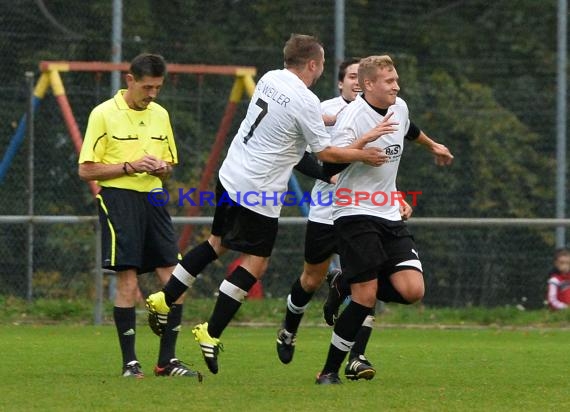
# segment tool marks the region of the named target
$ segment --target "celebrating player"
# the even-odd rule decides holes
[[[414,241],[403,220],[399,204],[390,201],[380,205],[372,199],[362,199],[347,206],[340,206],[336,195],[333,204],[333,218],[344,275],[351,286],[352,299],[335,323],[326,361],[316,380],[317,384],[341,384],[338,371],[347,353],[353,347],[358,330],[375,305],[377,300],[410,303],[418,301],[425,294],[421,262]],[[373,142],[368,146],[382,148],[389,156],[389,161],[380,167],[371,168],[361,163],[352,163],[341,172],[336,186],[364,193],[396,193],[396,178],[405,136],[416,137],[418,142],[425,145],[436,155],[437,164],[450,164],[453,157],[446,147],[433,141],[410,122],[407,104],[397,96],[399,89],[397,72],[390,56],[369,56],[360,61],[358,72],[359,85],[364,93],[344,109],[336,124],[333,134],[333,144],[340,146],[350,145],[358,135],[389,116],[399,125],[398,130]]]

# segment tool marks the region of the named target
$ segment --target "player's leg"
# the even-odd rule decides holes
[[[305,259],[303,272],[300,277],[294,281],[287,299],[286,313],[282,325],[277,334],[276,349],[281,362],[287,364],[292,360],[296,341],[296,335],[303,316],[315,292],[323,283],[330,264],[332,254],[336,251],[336,240],[334,236],[334,229],[332,225],[325,224],[308,221],[306,226],[305,243]]]
[[[157,328],[160,329],[166,318],[171,306],[181,298],[186,291],[194,282],[197,277],[208,264],[224,254],[228,249],[221,247],[221,237],[211,234],[208,240],[190,250],[183,258],[182,261],[175,266],[163,288],[159,291],[148,296],[146,300],[146,304],[149,316],[149,325],[157,335]]]
[[[201,382],[203,377],[199,372],[191,369],[177,358],[176,353],[176,345],[182,322],[183,306],[184,294],[178,300],[171,305],[170,310],[165,321],[164,327],[161,332],[160,337],[160,344],[157,364],[154,369],[154,375],[159,376],[195,377]],[[168,280],[175,266],[157,267],[156,272],[163,285]]]
[[[370,361],[366,358],[365,353],[366,347],[369,341],[373,328],[373,324],[375,320],[375,308],[372,308],[359,329],[355,338],[355,342],[349,353],[348,361],[345,368],[345,376],[347,379],[354,380],[364,379],[369,380],[375,376],[376,372]]]
[[[351,284],[351,293],[352,299],[340,315],[334,327],[325,365],[317,377],[316,383],[321,384],[330,384],[341,383],[338,374],[339,369],[347,354],[353,347],[359,329],[375,303],[376,297],[377,279],[374,279]]]
[[[412,304],[418,302],[424,297],[425,291],[425,287],[423,273],[415,269],[406,269],[408,270],[398,271],[390,276],[390,285],[393,287],[395,299],[392,301],[405,304]],[[390,290],[392,288],[388,287],[386,289]]]
[[[420,300],[424,294],[424,284],[420,261],[416,252],[417,248],[407,230],[397,230],[382,236],[386,251],[390,257],[381,269],[378,278],[378,287],[377,298],[383,302],[395,302],[405,304],[411,304]],[[357,380],[362,378],[372,379],[376,372],[364,354],[372,329],[374,311],[364,322],[358,333],[345,370],[345,376],[349,379]]]
[[[379,276],[378,299],[384,302],[393,302],[403,304],[412,304],[422,299],[425,293],[425,289],[422,265],[417,251],[417,247],[411,235],[404,226],[401,230],[396,231],[386,240],[385,244],[390,257],[389,261],[383,267]]]
[[[352,298],[335,323],[327,358],[323,368],[317,377],[316,384],[332,384],[341,383],[338,372],[347,354],[353,346],[359,329],[375,304],[378,283],[377,278],[377,272],[386,258],[380,239],[378,226],[374,219],[362,216],[350,216],[335,220],[335,231],[338,241],[338,245],[344,271],[343,275],[351,286],[351,294]]]
[[[323,315],[326,323],[330,326],[334,325],[338,316],[338,312],[341,305],[350,294],[350,286],[346,281],[345,277],[343,277],[341,269],[337,268],[334,268],[328,272],[326,276],[326,280],[328,285],[328,290],[327,297],[323,306]]]
[[[218,364],[217,360],[220,347],[220,336],[238,311],[248,292],[265,273],[276,238],[278,227],[278,219],[265,216],[238,205],[233,205],[230,210],[226,219],[222,241],[225,248],[242,252],[242,262],[220,285],[219,292],[213,311],[208,322],[196,326],[193,330],[196,339],[200,345],[204,359],[211,373],[218,373]]]
[[[304,263],[304,269],[302,275],[293,284],[287,299],[286,313],[282,326],[278,331],[276,345],[278,356],[281,362],[285,364],[290,363],[293,357],[296,340],[296,335],[303,316],[315,292],[323,282],[326,275],[329,264],[329,258],[320,264],[314,264]]]
[[[154,317],[162,316],[166,315],[171,304],[181,297],[186,290],[191,287],[197,277],[208,265],[226,252],[227,250],[221,243],[221,237],[227,214],[231,208],[231,204],[221,201],[223,195],[225,191],[219,180],[216,187],[216,207],[210,235],[207,241],[205,241],[187,252],[174,269],[171,276],[164,286],[161,291],[150,295],[147,299],[147,307],[149,311],[149,322]]]
[[[238,311],[246,297],[248,292],[253,286],[257,280],[261,278],[265,271],[269,261],[269,257],[263,257],[251,255],[244,253],[242,256],[242,263],[220,284],[218,296],[213,310],[208,322],[203,323],[195,326],[192,331],[195,336],[195,340],[199,343],[204,359],[210,371],[215,374],[218,372],[218,358],[219,352],[222,347],[220,340],[222,333]]]

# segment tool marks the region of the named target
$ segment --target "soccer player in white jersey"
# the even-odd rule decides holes
[[[371,142],[367,146],[381,148],[389,157],[389,161],[378,168],[371,168],[360,163],[352,163],[341,172],[336,185],[333,206],[333,218],[344,275],[351,287],[351,300],[336,321],[326,361],[316,380],[317,384],[341,384],[338,372],[344,359],[354,344],[358,330],[378,299],[403,303],[418,302],[424,295],[423,272],[416,245],[401,216],[399,197],[396,186],[396,177],[406,135],[417,134],[417,141],[434,153],[438,164],[449,164],[453,157],[447,148],[427,137],[423,132],[410,130],[417,127],[410,122],[408,108],[405,102],[397,96],[399,90],[398,75],[390,56],[384,55],[364,58],[360,62],[358,72],[359,83],[363,93],[345,108],[337,120],[332,138],[333,144],[341,147],[350,145],[363,130],[368,130],[384,118],[389,117],[398,124],[398,130]]]
[[[216,207],[210,238],[186,254],[163,289],[147,298],[149,322],[158,321],[168,313],[170,305],[190,287],[199,273],[211,262],[230,249],[242,252],[242,263],[221,283],[215,307],[208,322],[197,325],[193,330],[209,370],[213,373],[218,373],[218,357],[221,334],[237,312],[249,290],[265,273],[277,234],[278,219],[281,208],[280,195],[287,191],[287,184],[294,166],[300,161],[307,145],[320,160],[334,163],[363,162],[372,166],[381,166],[387,157],[379,148],[362,149],[366,144],[379,136],[369,133],[349,148],[337,148],[332,146],[321,115],[319,99],[309,89],[323,73],[324,51],[320,42],[312,36],[293,34],[283,48],[285,69],[270,71],[262,76],[256,87],[246,114],[222,164],[216,189]]]
[[[332,288],[329,292],[331,307],[325,309],[325,319],[330,326],[334,325],[334,316],[344,298],[350,294],[350,288],[347,292],[337,290],[339,284],[345,287],[340,269],[334,269],[327,275],[333,254],[337,251],[332,215],[332,198],[334,191],[334,185],[318,179],[314,185],[311,196],[312,200],[305,235],[305,260],[302,274],[292,285],[290,293],[287,298],[286,316],[277,334],[276,346],[279,359],[286,364],[292,361],[296,342],[296,334],[304,313],[316,291],[322,284],[325,278],[330,276]],[[338,87],[340,92],[339,96],[322,102],[321,107],[329,132],[332,132],[337,116],[361,91],[358,81],[358,64],[360,60],[354,58],[343,61],[339,67]],[[375,369],[364,355],[366,346],[371,335],[375,312],[373,307],[358,332],[345,369],[345,376],[350,380],[371,379],[375,376]],[[403,199],[400,211],[402,219],[406,220],[411,216],[413,209]],[[414,127],[405,137],[410,140],[419,138],[419,129]],[[446,152],[446,148],[441,147],[440,155]]]
[[[285,317],[281,327],[277,334],[276,347],[279,359],[282,363],[287,364],[292,361],[296,342],[296,335],[303,316],[314,294],[324,281],[333,256],[337,251],[332,216],[332,199],[334,184],[320,180],[316,180],[311,193],[311,203],[305,235],[304,265],[302,274],[295,281],[287,298],[287,304]],[[339,96],[326,100],[321,103],[322,114],[328,131],[332,131],[337,116],[349,103],[353,101],[361,90],[358,81],[358,64],[361,59],[354,58],[343,61],[339,66],[338,79]],[[359,335],[357,348],[358,352],[350,353],[354,358],[358,358],[358,362],[349,362],[345,374],[349,379],[372,378],[376,372],[370,363],[364,356],[364,350],[370,335],[373,316],[371,315],[364,323]],[[408,204],[406,210],[412,211]]]

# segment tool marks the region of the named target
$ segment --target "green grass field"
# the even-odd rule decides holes
[[[114,326],[34,325],[0,325],[0,348],[3,355],[0,411],[123,411],[127,410],[202,411],[266,411],[281,410],[304,411],[550,411],[570,410],[568,354],[570,332],[562,329],[527,329],[471,328],[465,329],[376,327],[367,353],[377,368],[378,374],[372,381],[350,382],[336,386],[318,386],[314,384],[315,375],[324,362],[331,332],[329,328],[314,326],[301,328],[295,358],[290,365],[281,365],[275,354],[275,327],[251,327],[229,326],[222,338],[225,348],[220,357],[219,375],[210,375],[202,360],[197,344],[191,339],[190,327],[185,325],[179,341],[178,356],[206,374],[202,385],[192,379],[154,377],[151,372],[157,355],[158,339],[142,324],[137,329],[138,356],[147,375],[142,381],[120,378],[120,358]]]

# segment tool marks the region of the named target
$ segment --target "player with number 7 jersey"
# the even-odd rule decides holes
[[[298,76],[288,69],[268,71],[258,82],[245,118],[232,142],[226,157],[219,172],[220,181],[232,199],[238,202],[238,193],[255,192],[259,194],[265,193],[269,199],[277,193],[277,199],[285,191],[294,166],[299,162],[308,144],[313,153],[321,152],[330,146],[330,137],[325,128],[321,115],[319,98],[312,93]],[[271,200],[256,205],[242,204],[260,214],[270,217],[278,217],[280,212],[280,204]]]

